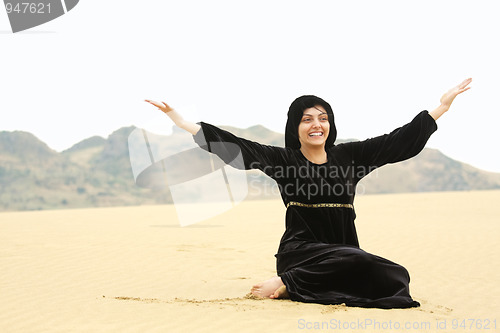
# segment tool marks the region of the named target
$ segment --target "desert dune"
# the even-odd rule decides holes
[[[279,201],[245,201],[224,213],[197,224],[181,228],[173,205],[106,208],[0,213],[0,332],[264,332],[339,331],[369,332],[396,331],[435,332],[482,331],[493,332],[499,330],[500,271],[498,263],[500,231],[500,191],[477,191],[374,195],[357,196],[355,203],[357,227],[361,248],[406,266],[411,276],[410,290],[412,297],[421,303],[421,308],[389,310],[356,308],[339,305],[304,304],[287,300],[255,299],[247,295],[251,286],[276,274],[274,255],[284,228],[285,206]]]

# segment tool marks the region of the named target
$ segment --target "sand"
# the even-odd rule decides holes
[[[252,284],[275,275],[275,254],[284,226],[284,208],[280,201],[246,201],[227,212],[198,224],[180,228],[173,205],[0,213],[0,332],[286,332],[321,331],[370,332],[392,331],[453,332],[500,331],[500,273],[498,256],[500,248],[500,191],[483,191],[359,196],[355,201],[359,239],[363,249],[402,264],[409,270],[411,295],[423,305],[419,308],[391,310],[353,308],[340,305],[305,304],[286,300],[257,300],[246,296]]]

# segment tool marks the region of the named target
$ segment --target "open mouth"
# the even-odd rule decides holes
[[[312,137],[321,137],[323,136],[323,132],[312,132],[314,133],[310,133],[309,136]]]

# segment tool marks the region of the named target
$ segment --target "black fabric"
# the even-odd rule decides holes
[[[291,205],[286,210],[286,227],[277,252],[277,272],[286,286],[292,300],[328,304],[344,303],[349,306],[389,308],[402,308],[420,306],[409,294],[409,275],[405,268],[388,260],[368,253],[360,249],[355,226],[355,210],[344,207],[336,208],[330,207],[314,208]],[[276,181],[285,205],[292,201],[309,204],[320,203],[338,203],[353,204],[356,184],[371,171],[388,163],[394,163],[413,157],[422,150],[431,134],[438,128],[435,121],[426,111],[422,111],[409,123],[388,134],[358,142],[351,142],[332,146],[326,149],[328,160],[325,164],[315,164],[307,160],[298,149],[268,146],[237,137],[228,132],[206,123],[200,123],[202,128],[194,137],[195,141],[201,147],[218,155],[223,160],[240,169],[259,169]],[[242,153],[243,162],[235,162],[235,155]]]

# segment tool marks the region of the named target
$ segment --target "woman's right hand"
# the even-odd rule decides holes
[[[149,100],[144,100],[154,106],[155,106],[160,110],[166,114],[169,112],[175,110],[167,104],[168,103],[162,102],[161,103]]]
[[[200,130],[201,126],[197,124],[184,120],[182,116],[165,102],[161,102],[161,103],[149,100],[144,100],[156,107],[167,115],[174,122],[176,126],[185,130],[194,135]]]

